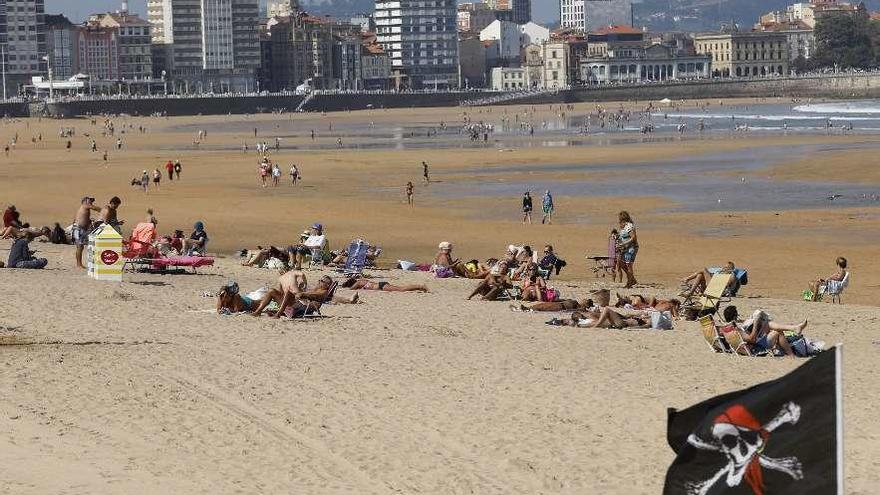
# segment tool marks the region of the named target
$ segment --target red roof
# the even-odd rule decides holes
[[[643,31],[640,29],[628,26],[608,26],[600,29],[591,33],[592,34],[600,35],[615,34],[643,34]]]

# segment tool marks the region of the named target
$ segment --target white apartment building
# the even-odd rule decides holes
[[[254,74],[260,63],[259,20],[259,0],[148,0],[148,20],[152,27],[152,43],[160,45],[169,45],[168,58],[165,63],[173,78],[201,84],[201,90],[250,89],[255,87]]]
[[[570,53],[569,44],[563,41],[549,41],[542,45],[542,57],[544,65],[542,81],[544,89],[561,89],[566,88],[569,84],[568,74],[570,65]]]
[[[377,41],[389,55],[394,73],[399,85],[415,88],[445,88],[458,86],[458,51],[457,10],[455,0],[376,0],[375,15]]]
[[[633,17],[632,0],[560,0],[560,24],[562,28],[573,29],[585,32],[590,32],[607,26],[632,26]]]

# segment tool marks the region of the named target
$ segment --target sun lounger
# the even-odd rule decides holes
[[[215,261],[213,257],[193,256],[174,256],[170,257],[142,258],[126,259],[125,265],[132,266],[135,270],[145,272],[166,274],[183,272],[187,268],[191,269],[192,273],[196,273],[198,268],[206,266],[212,266]]]

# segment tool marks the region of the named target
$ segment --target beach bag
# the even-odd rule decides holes
[[[541,289],[542,293],[542,300],[548,302],[554,302],[558,300],[559,296],[559,292],[554,288],[550,287],[546,287]]]
[[[265,268],[270,269],[282,269],[286,268],[285,263],[281,260],[275,257],[268,259],[265,263]]]
[[[408,261],[402,260],[398,260],[398,264],[401,269],[407,271],[416,271],[417,267],[416,263]]]
[[[651,328],[658,330],[669,330],[673,329],[672,316],[670,312],[663,312],[655,311],[651,313]]]
[[[454,273],[451,268],[438,266],[434,271],[436,278],[450,278],[454,276]]]

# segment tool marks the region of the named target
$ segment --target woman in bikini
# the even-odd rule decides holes
[[[513,310],[544,312],[554,312],[578,310],[585,310],[594,306],[594,301],[591,299],[583,299],[579,301],[572,299],[567,299],[551,302],[538,302],[528,306],[521,304],[518,308],[515,306],[511,306]]]
[[[251,311],[255,305],[253,300],[245,296],[240,295],[238,283],[231,281],[220,289],[218,295],[217,314],[233,314]]]
[[[574,311],[569,319],[554,319],[547,323],[556,326],[573,326],[585,328],[600,328],[615,329],[638,328],[648,328],[652,325],[650,319],[640,315],[628,316],[624,316],[608,307],[605,307],[598,311]]]
[[[354,278],[350,278],[344,282],[341,286],[352,290],[372,290],[390,292],[428,292],[428,288],[424,285],[408,285],[398,286],[383,281],[375,282],[370,280]]]

